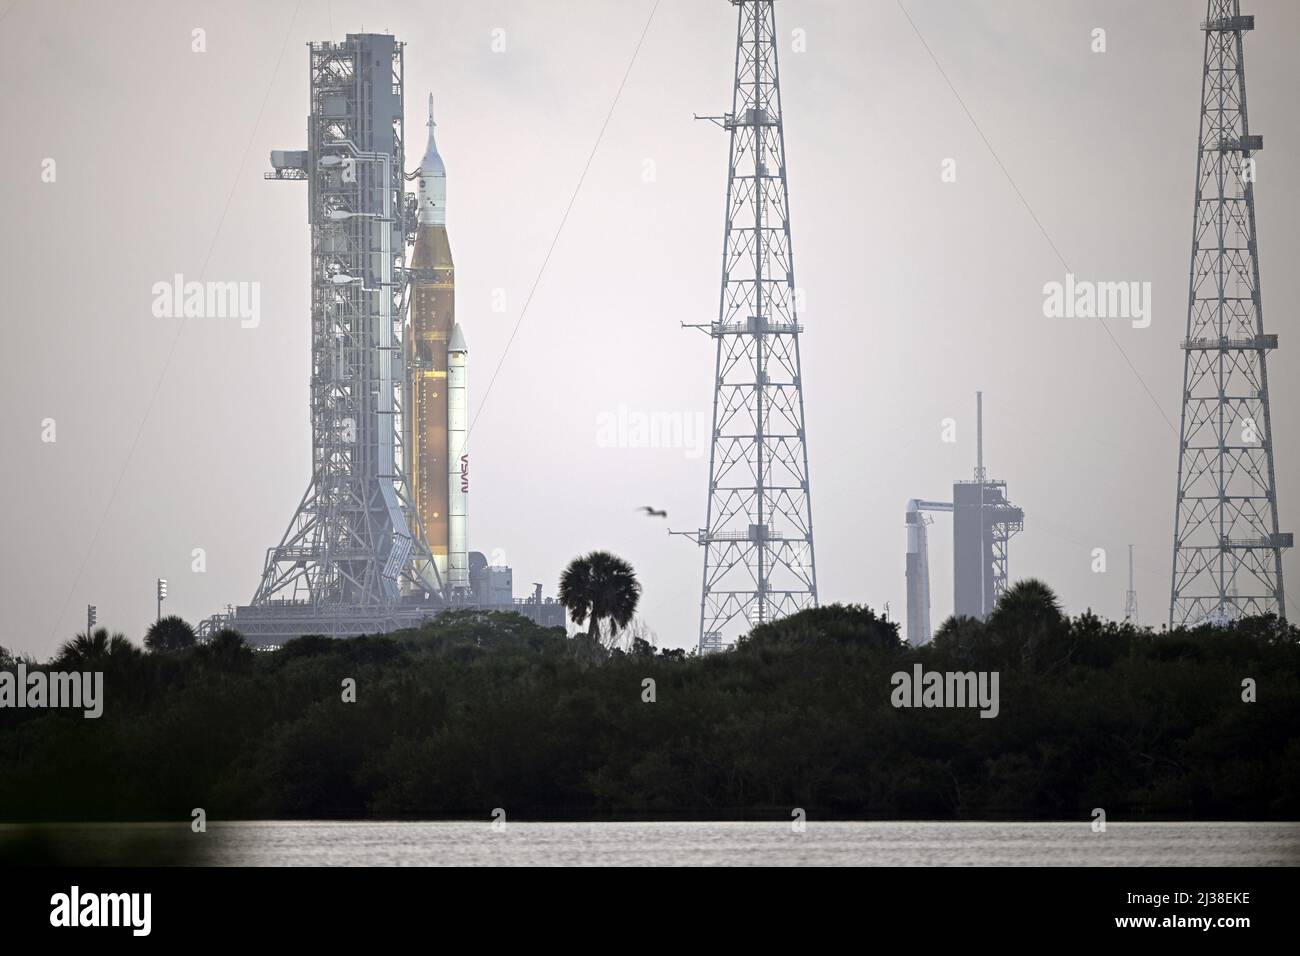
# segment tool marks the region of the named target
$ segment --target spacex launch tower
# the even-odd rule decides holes
[[[982,392],[977,392],[976,435],[976,466],[973,480],[954,482],[952,502],[911,499],[906,510],[907,548],[905,568],[907,615],[907,639],[914,647],[928,643],[932,638],[928,538],[929,512],[944,512],[953,514],[954,615],[985,619],[1008,586],[1009,540],[1023,528],[1024,511],[1007,500],[1006,481],[989,479],[984,465],[983,444]]]
[[[989,478],[984,466],[983,445],[982,392],[977,392],[977,461],[973,481],[955,481],[953,488],[954,615],[985,619],[1008,586],[1008,551],[1010,538],[1023,529],[1024,511],[1008,501],[1006,481]]]

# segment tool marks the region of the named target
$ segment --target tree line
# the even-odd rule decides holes
[[[123,637],[100,631],[70,641],[42,668],[103,670],[105,707],[98,721],[63,711],[0,709],[0,820],[185,820],[200,806],[210,818],[486,818],[498,806],[515,819],[788,819],[793,807],[822,818],[1086,820],[1098,806],[1112,819],[1297,819],[1300,806],[1300,631],[1270,616],[1219,626],[1158,632],[1085,614],[1066,617],[1048,587],[1030,580],[1011,588],[988,619],[950,618],[925,648],[903,643],[896,624],[861,606],[824,606],[756,627],[732,651],[701,657],[634,639],[623,649],[609,647],[608,637],[628,625],[639,589],[617,565],[606,565],[625,597],[613,598],[590,574],[576,573],[565,592],[586,606],[587,631],[573,638],[513,614],[457,610],[419,629],[344,640],[304,636],[274,651],[255,652],[232,630],[197,643],[182,621],[154,625],[143,650]],[[926,672],[998,671],[1000,704],[995,720],[968,708],[905,709],[891,704],[891,676],[920,664]]]

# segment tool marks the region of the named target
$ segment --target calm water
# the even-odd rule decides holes
[[[489,822],[257,822],[209,825],[207,834],[191,834],[187,825],[84,825],[43,828],[66,863],[204,862],[222,865],[610,865],[1053,865],[1057,866],[1300,865],[1300,823],[1109,823],[1105,834],[1093,834],[1088,823],[813,822],[801,833],[792,832],[790,823],[548,823],[508,822],[503,830],[494,830]],[[204,860],[187,859],[176,847],[193,846],[197,840],[209,851]],[[18,830],[0,827],[0,851]]]

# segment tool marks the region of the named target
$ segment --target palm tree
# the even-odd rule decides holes
[[[1057,597],[1049,586],[1037,579],[1025,579],[1010,587],[1001,597],[987,620],[987,630],[1006,658],[1008,665],[1016,658],[1023,664],[1033,663],[1041,667],[1052,666],[1068,661],[1076,649]]]
[[[1060,603],[1052,589],[1040,580],[1031,578],[1019,581],[1004,592],[989,618],[991,626],[1055,625],[1063,621]]]
[[[635,613],[641,592],[641,587],[630,564],[609,552],[593,551],[570,562],[562,575],[559,585],[559,601],[564,604],[575,623],[581,625],[589,620],[587,637],[594,642],[599,640],[601,620],[608,619],[611,624],[611,638],[630,623]]]
[[[231,628],[223,628],[215,633],[201,648],[202,656],[224,670],[236,670],[252,660],[253,652],[239,632]]]
[[[106,628],[100,628],[89,634],[78,634],[73,639],[62,644],[56,656],[56,662],[76,667],[94,663],[102,663],[108,659],[119,660],[138,654],[138,649],[121,633],[110,635]]]
[[[179,650],[193,646],[196,640],[194,632],[190,625],[181,618],[173,615],[161,618],[148,628],[144,641],[145,647],[154,652]]]

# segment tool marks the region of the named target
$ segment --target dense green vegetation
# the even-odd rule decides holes
[[[231,631],[205,643],[148,653],[104,635],[69,643],[48,667],[104,670],[105,713],[97,721],[69,712],[0,709],[0,819],[189,819],[192,808],[205,807],[210,819],[350,816],[487,818],[496,806],[519,818],[782,818],[797,806],[818,817],[1087,819],[1096,806],[1111,818],[1300,819],[1300,632],[1267,617],[1229,626],[1158,634],[1085,616],[1063,618],[1045,587],[1031,583],[1014,588],[988,622],[953,619],[920,651],[900,643],[896,625],[860,607],[828,606],[758,628],[732,652],[700,658],[633,641],[630,652],[610,651],[510,615],[458,612],[420,630],[349,640],[302,638],[272,652],[253,652]],[[1000,716],[982,720],[975,709],[895,709],[890,676],[919,662],[929,671],[997,670],[1000,675]],[[1242,702],[1244,678],[1257,682],[1258,702]],[[356,702],[343,702],[346,678],[356,680]]]

